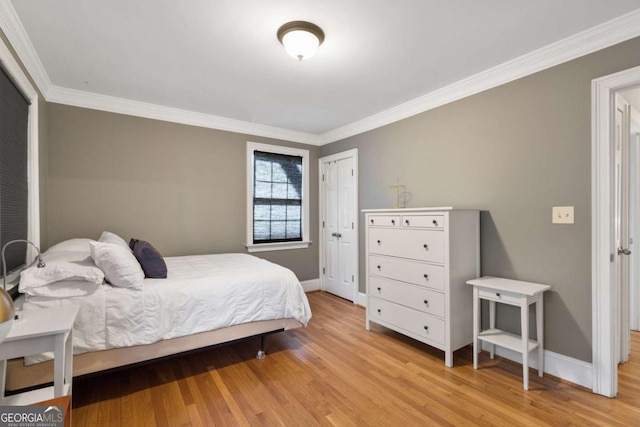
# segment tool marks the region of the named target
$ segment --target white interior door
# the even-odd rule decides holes
[[[630,330],[635,331],[640,330],[640,250],[637,249],[638,244],[635,242],[640,242],[640,113],[638,110],[640,106],[637,102],[630,106],[629,129],[629,213],[629,227],[630,241],[629,241],[631,253],[629,261],[630,266],[629,270],[629,318]],[[640,87],[634,90],[640,95]]]
[[[629,289],[630,277],[629,258],[630,252],[629,215],[629,144],[630,129],[629,125],[630,111],[629,107],[620,96],[616,96],[615,125],[615,148],[614,167],[615,175],[614,210],[615,226],[614,233],[616,252],[615,260],[616,266],[617,305],[619,309],[616,328],[616,359],[620,364],[628,361],[630,350],[630,319],[629,315],[630,307]]]
[[[338,221],[338,170],[337,163],[329,161],[322,164],[322,169],[323,191],[321,196],[324,200],[324,207],[322,215],[323,220],[322,223],[321,238],[324,245],[324,250],[321,256],[321,264],[322,268],[321,277],[324,286],[320,286],[326,291],[338,295],[340,294],[340,289],[339,280],[340,275],[339,268],[339,251],[337,234],[339,226]]]
[[[321,187],[321,228],[320,232],[321,240],[320,260],[321,270],[321,289],[357,303],[358,281],[358,227],[357,220],[358,216],[357,207],[357,151],[351,149],[349,152],[341,153],[320,159]]]

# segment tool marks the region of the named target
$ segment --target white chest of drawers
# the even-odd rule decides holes
[[[366,229],[366,273],[367,295],[366,328],[370,330],[370,323],[374,322],[437,348],[445,352],[445,364],[450,368],[453,364],[453,351],[473,342],[473,294],[466,281],[480,276],[479,238],[479,211],[447,208],[414,208],[410,209],[364,209]]]

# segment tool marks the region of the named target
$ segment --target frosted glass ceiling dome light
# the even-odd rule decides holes
[[[278,30],[277,35],[278,39],[283,45],[289,55],[301,61],[312,56],[324,40],[324,33],[322,29],[316,25],[312,23],[304,21],[292,21],[281,26]]]

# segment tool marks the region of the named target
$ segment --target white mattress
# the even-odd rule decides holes
[[[135,290],[114,287],[104,284],[92,295],[62,299],[27,296],[23,306],[23,310],[54,307],[72,304],[81,305],[74,326],[74,354],[144,344],[254,321],[290,318],[297,320],[306,326],[311,317],[310,307],[301,285],[292,271],[276,264],[245,254],[216,254],[165,258],[168,269],[168,279],[145,279],[142,289]],[[52,355],[40,355],[26,358],[27,365],[48,359]]]

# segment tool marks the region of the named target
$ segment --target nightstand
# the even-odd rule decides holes
[[[73,326],[78,310],[78,306],[73,305],[58,308],[17,311],[20,316],[14,323],[8,336],[0,345],[0,405],[26,405],[66,395],[71,395],[73,368]],[[10,359],[54,351],[54,385],[5,397],[6,361]]]
[[[64,415],[63,422],[64,427],[71,427],[72,413],[71,396],[67,395],[65,396],[59,397],[44,401],[35,403],[30,406],[62,406]]]
[[[529,352],[538,349],[538,368],[539,376],[543,377],[544,367],[543,336],[543,293],[552,287],[547,285],[487,276],[467,281],[468,284],[473,286],[473,353],[474,369],[477,369],[478,363],[479,341],[484,341],[491,345],[490,355],[493,360],[496,345],[522,354],[523,376],[523,389],[528,391]],[[520,336],[495,328],[495,320],[496,302],[520,307],[521,315],[521,332]],[[481,303],[483,299],[489,301],[490,313],[490,326],[488,330],[480,331],[480,317]],[[529,305],[536,303],[536,340],[529,339]]]

